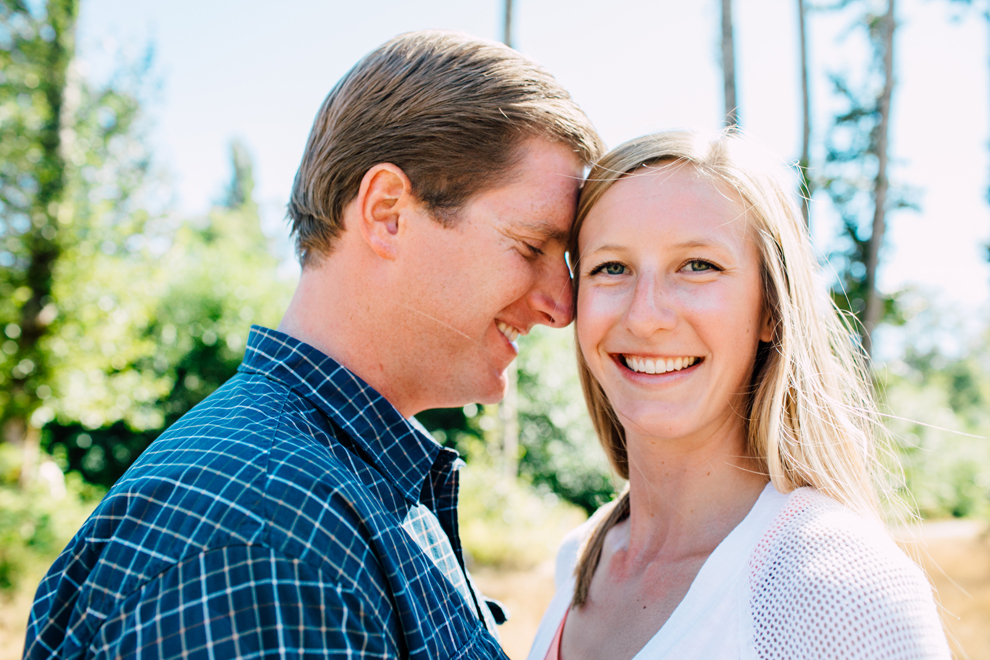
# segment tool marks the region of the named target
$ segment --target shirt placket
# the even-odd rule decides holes
[[[467,571],[463,555],[463,550],[459,535],[459,523],[457,515],[459,488],[459,468],[464,464],[455,451],[443,447],[431,467],[429,478],[424,485],[421,502],[433,511],[449,541],[457,562],[463,574],[472,598],[475,611],[490,633],[497,639],[499,638],[497,624],[482,595]]]

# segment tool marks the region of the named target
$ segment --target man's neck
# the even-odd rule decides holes
[[[289,306],[278,327],[279,331],[310,345],[332,358],[367,383],[393,405],[406,418],[420,411],[398,396],[386,370],[387,362],[378,349],[388,341],[388,336],[381,336],[381,328],[367,322],[375,313],[373,286],[354,288],[353,272],[362,272],[356,265],[345,263],[346,257],[336,254],[316,265],[304,267],[300,280]]]

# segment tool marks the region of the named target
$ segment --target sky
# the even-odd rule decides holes
[[[105,77],[116,57],[137,58],[150,44],[154,49],[154,74],[162,84],[151,106],[153,152],[175,189],[175,212],[200,215],[218,198],[230,174],[227,146],[233,137],[245,141],[255,159],[256,195],[267,216],[267,226],[287,246],[284,210],[309,129],[318,107],[333,85],[361,56],[398,33],[423,28],[452,28],[495,40],[502,36],[502,0],[381,0],[373,5],[339,0],[291,0],[277,5],[251,0],[136,2],[132,0],[83,0],[77,42],[89,77]],[[985,22],[944,0],[903,0],[898,4],[900,28],[895,48],[897,85],[892,108],[892,178],[917,190],[921,211],[893,211],[879,284],[884,291],[920,286],[938,305],[962,311],[962,318],[984,320],[990,307],[990,267],[984,257],[990,237],[990,211],[985,200],[990,177],[990,68],[987,47],[990,33]],[[611,148],[642,134],[678,127],[719,129],[723,111],[719,62],[719,5],[717,0],[613,0],[607,6],[587,0],[515,0],[513,45],[548,68],[582,106]],[[747,133],[790,162],[800,151],[800,111],[796,0],[736,0],[734,4],[737,69],[741,123]],[[865,61],[855,39],[847,36],[848,16],[816,14],[809,21],[812,69],[813,135],[819,154],[833,105],[827,73],[854,71]],[[823,195],[813,200],[814,236],[822,253],[834,247],[837,224]]]

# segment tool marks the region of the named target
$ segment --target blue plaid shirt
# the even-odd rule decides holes
[[[314,348],[278,332],[254,326],[240,373],[182,418],[150,446],[115,485],[53,565],[39,587],[29,621],[24,658],[423,658],[505,658],[496,639],[491,613],[464,568],[457,528],[457,455],[415,427],[363,381]]]

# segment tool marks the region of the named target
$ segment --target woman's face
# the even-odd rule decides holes
[[[740,197],[721,185],[717,187],[690,165],[674,163],[639,170],[612,185],[589,212],[579,233],[580,277],[577,310],[577,333],[580,347],[590,370],[600,384],[628,434],[664,438],[742,438],[745,397],[759,340],[769,341],[772,335],[763,313],[760,257]]]

